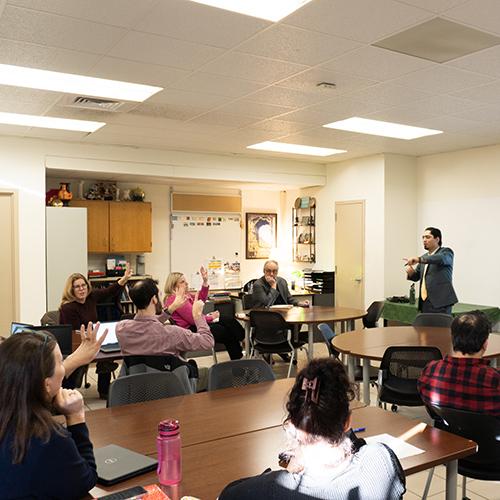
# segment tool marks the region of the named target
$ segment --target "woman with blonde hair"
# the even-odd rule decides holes
[[[85,421],[85,413],[82,395],[76,390],[61,389],[61,384],[65,374],[62,354],[56,341],[50,333],[41,331],[33,332],[26,331],[11,336],[0,345],[0,498],[42,498],[75,499],[82,498],[96,483],[97,477],[95,460]],[[65,416],[66,428],[57,423],[52,416],[53,410]]]
[[[81,325],[87,326],[89,322],[94,323],[98,321],[97,308],[97,304],[103,300],[118,296],[129,279],[132,273],[129,264],[127,263],[124,275],[115,283],[108,287],[94,290],[85,276],[79,273],[73,273],[67,279],[63,293],[60,309],[60,324],[72,324],[73,330],[80,330]],[[108,392],[114,363],[104,361],[97,363],[98,384],[98,391],[101,398],[106,399]]]
[[[181,327],[196,331],[196,327],[192,312],[194,300],[194,295],[189,293],[189,286],[184,274],[177,272],[171,272],[167,278],[164,289],[166,298],[164,306],[165,308],[172,304],[176,298],[176,294],[182,293],[186,299],[183,305],[173,312],[171,318],[174,323]],[[221,317],[218,311],[217,310],[204,316],[214,337],[216,343],[223,343],[225,346],[231,359],[240,359],[243,355],[240,342],[244,339],[244,329],[235,318]],[[208,282],[208,273],[202,265],[200,272],[202,279],[202,286],[198,293],[199,300],[206,301],[209,289]]]

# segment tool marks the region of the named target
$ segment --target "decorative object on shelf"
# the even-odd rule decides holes
[[[104,200],[111,201],[117,199],[117,193],[118,189],[115,182],[108,182],[106,183],[102,182],[94,184],[90,187],[88,192],[86,193],[85,198],[89,200]]]
[[[56,200],[60,201],[58,197],[58,194],[59,190],[57,189],[51,189],[46,192],[46,206],[59,206],[59,204],[53,205],[54,200]],[[62,207],[62,202],[61,205]]]
[[[131,201],[136,201],[140,202],[144,201],[145,195],[145,194],[144,190],[140,187],[136,187],[136,188],[130,190],[130,197]]]
[[[246,259],[269,259],[272,248],[276,247],[277,227],[277,213],[246,213]]]
[[[130,189],[124,189],[123,191],[122,189],[121,200],[124,201],[130,201]]]
[[[58,196],[59,200],[61,200],[64,206],[68,206],[73,196],[70,189],[70,183],[66,182],[60,182],[60,188],[59,186]]]
[[[293,250],[293,261],[298,262],[304,262],[311,263],[315,262],[315,246],[316,240],[315,219],[316,201],[314,197],[300,197],[296,199],[292,208]]]

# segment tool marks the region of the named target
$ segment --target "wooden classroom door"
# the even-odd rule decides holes
[[[364,201],[335,202],[335,306],[340,307],[348,307],[360,309],[364,309],[364,226],[364,219],[365,205]]]
[[[5,192],[0,192],[0,235],[2,235],[2,242],[0,245],[0,269],[2,269],[3,283],[0,289],[0,335],[7,336],[10,329],[10,323],[17,320],[17,279],[15,250],[17,246],[14,216],[15,212],[14,199],[13,193]]]

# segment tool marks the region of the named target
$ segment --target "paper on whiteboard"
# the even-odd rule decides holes
[[[401,439],[385,433],[365,438],[367,443],[381,443],[385,444],[394,451],[399,460],[408,457],[420,454],[425,452],[425,451],[410,444]]]

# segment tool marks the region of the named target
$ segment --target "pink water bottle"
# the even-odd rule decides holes
[[[182,481],[181,448],[180,428],[178,420],[164,420],[159,423],[157,440],[158,462],[157,472],[159,481],[161,485],[176,485]]]

